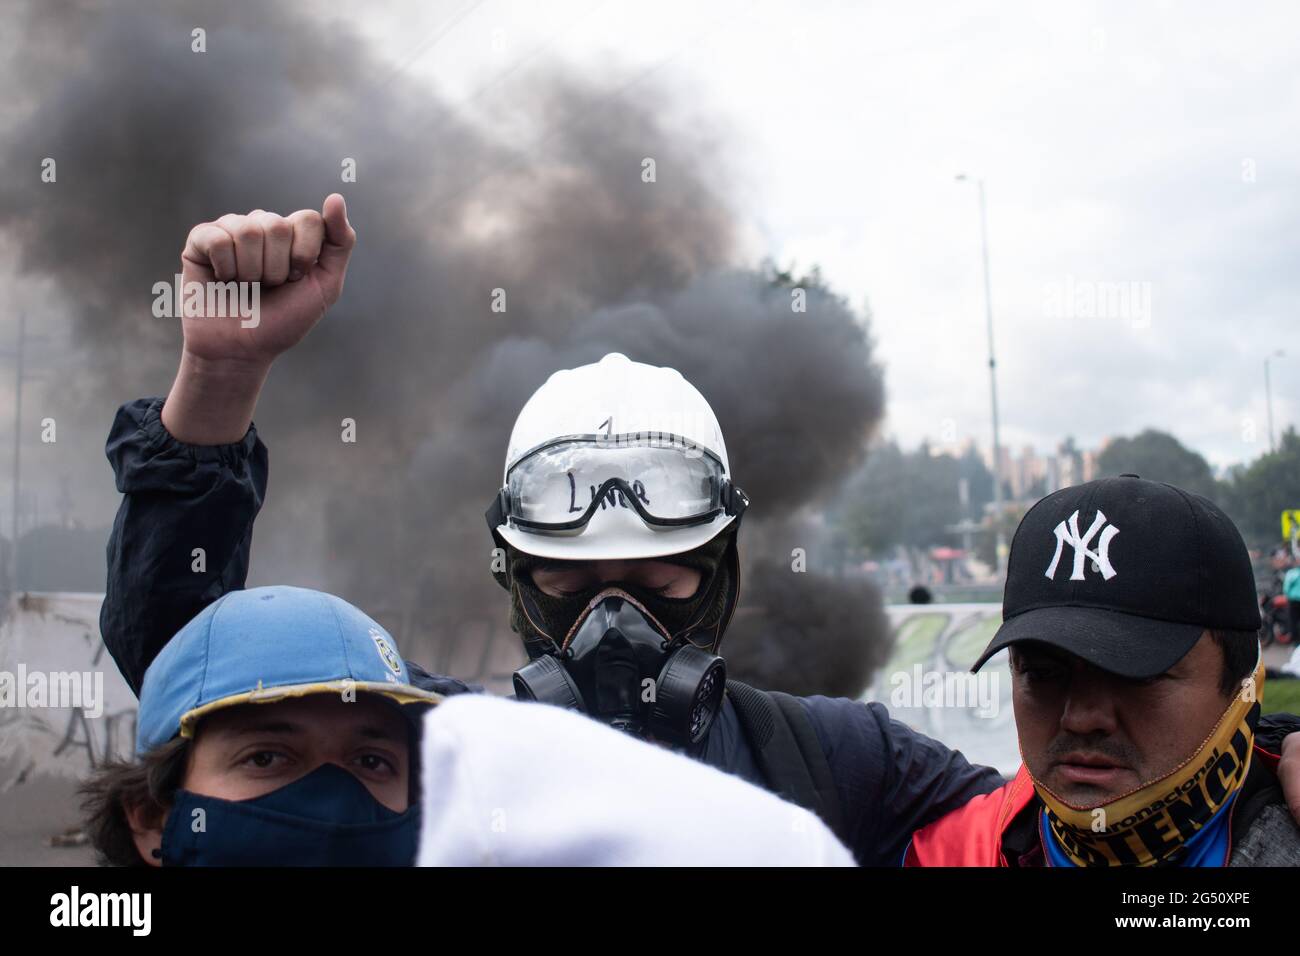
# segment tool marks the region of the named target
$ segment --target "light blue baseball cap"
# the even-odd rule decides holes
[[[313,694],[377,694],[406,707],[422,710],[441,701],[441,695],[412,686],[406,665],[387,631],[363,612],[335,595],[286,585],[228,592],[189,622],[166,645],[147,669],[141,690],[137,726],[136,752],[140,756],[178,736],[190,738],[199,719],[216,710],[241,704],[266,703]]]

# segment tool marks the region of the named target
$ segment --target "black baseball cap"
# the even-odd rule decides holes
[[[1003,623],[972,670],[978,670],[996,651],[1022,641],[1035,641],[1061,648],[1108,672],[1131,678],[1149,678],[1165,672],[1187,653],[1207,629],[1257,631],[1261,622],[1251,562],[1244,542],[1230,519],[1211,500],[1170,485],[1126,474],[1062,489],[1040,500],[1024,515],[1011,544],[1003,605]]]

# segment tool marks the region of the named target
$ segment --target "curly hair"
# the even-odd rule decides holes
[[[147,866],[136,846],[127,807],[142,808],[146,825],[160,827],[183,780],[191,741],[178,737],[134,760],[111,762],[97,769],[91,778],[79,788],[85,829],[101,866]]]

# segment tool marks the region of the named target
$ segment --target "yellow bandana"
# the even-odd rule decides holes
[[[1197,751],[1172,772],[1098,808],[1078,808],[1067,803],[1036,780],[1033,786],[1047,808],[1047,822],[1065,854],[1078,866],[1150,866],[1170,860],[1241,788],[1248,772],[1262,697],[1264,668],[1261,662]]]

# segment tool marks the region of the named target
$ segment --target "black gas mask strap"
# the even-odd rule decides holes
[[[724,606],[716,623],[704,628],[697,628],[698,621],[711,611],[717,596],[712,594],[703,602],[697,619],[674,636],[676,640],[715,653],[738,604],[740,584],[740,567],[738,553],[738,530],[741,517],[737,517],[723,533],[731,537],[710,583],[709,588],[714,590],[725,577],[728,590],[724,600]]]
[[[560,644],[544,627],[545,618],[537,604],[535,597],[528,588],[520,587],[516,581],[511,587],[527,620],[539,637],[525,637],[525,645],[530,658],[542,653],[551,653],[560,651]]]
[[[489,507],[487,514],[487,521],[492,539],[495,546],[491,573],[498,584],[508,591],[512,588],[510,569],[511,554],[509,545],[501,536],[497,530],[500,522],[494,520],[494,508]],[[499,571],[494,568],[499,555],[504,568]]]

